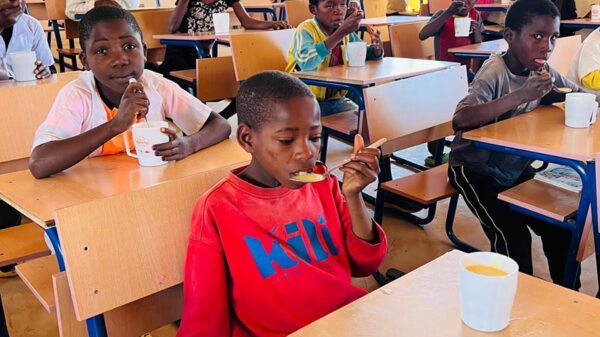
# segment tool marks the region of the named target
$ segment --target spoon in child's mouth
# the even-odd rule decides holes
[[[554,78],[552,78],[553,82],[553,85],[552,90],[558,93],[565,94],[572,92],[572,89],[568,87],[556,87],[554,84]],[[543,67],[542,73],[546,72],[547,74],[548,70],[547,71],[548,66],[547,61],[544,59],[535,59],[534,61]]]
[[[324,180],[331,172],[340,167],[351,161],[350,159],[346,159],[340,163],[328,169],[325,173],[321,174],[309,172],[300,172],[296,175],[290,179],[297,182],[304,182],[308,183],[317,182]],[[387,140],[386,138],[382,138],[377,141],[366,147],[369,148],[376,148],[384,144]]]
[[[135,83],[138,81],[134,78],[132,76],[129,80],[129,84]],[[150,128],[148,121],[146,116],[144,116],[144,118],[146,125],[147,128]],[[138,89],[136,89],[136,93],[140,93],[142,92]]]

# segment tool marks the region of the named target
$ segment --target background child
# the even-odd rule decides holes
[[[600,93],[600,28],[598,28],[588,35],[588,36],[583,42],[575,56],[571,64],[568,76],[568,78],[589,92],[599,95]]]
[[[439,10],[433,15],[428,24],[424,26],[419,34],[419,39],[424,40],[432,36],[436,37],[435,38],[434,46],[437,60],[456,62],[469,66],[469,59],[457,59],[453,54],[448,52],[448,49],[481,42],[482,40],[483,22],[479,13],[474,7],[476,0],[454,0],[446,10]],[[471,20],[471,28],[469,37],[455,37],[455,26],[454,19],[459,17],[469,17]]]
[[[179,32],[183,33],[202,32],[206,32],[214,30],[212,14],[217,13],[225,13],[229,7],[232,7],[236,16],[244,28],[249,29],[278,29],[291,28],[285,21],[265,21],[257,20],[249,16],[240,0],[178,0],[177,5],[169,20],[169,32],[174,33]],[[178,70],[195,69],[198,56],[196,49],[190,47],[169,45],[166,50],[164,62],[160,66],[161,71],[165,77],[169,77],[169,72]],[[210,57],[210,49],[216,41],[212,40],[203,42],[203,51],[204,57]]]
[[[200,101],[160,75],[144,69],[145,49],[140,28],[132,15],[126,10],[111,6],[101,6],[93,9],[86,14],[79,24],[80,45],[83,51],[79,58],[87,71],[61,89],[46,120],[37,130],[30,160],[30,170],[37,179],[62,171],[87,157],[119,153],[125,150],[123,133],[139,118],[146,117],[150,121],[160,121],[169,118],[188,136],[180,136],[174,130],[167,128],[162,131],[169,136],[169,142],[153,146],[157,156],[167,160],[177,160],[229,137],[230,129],[229,124]],[[129,84],[130,77],[137,79],[138,83]]]
[[[530,231],[528,226],[542,238],[544,252],[548,260],[552,279],[556,284],[562,281],[571,235],[567,230],[512,210],[507,203],[498,199],[499,193],[534,177],[530,159],[478,148],[472,142],[462,138],[463,132],[528,112],[539,106],[542,100],[546,103],[551,103],[556,99],[564,99],[564,95],[553,96],[551,92],[553,83],[558,87],[569,87],[576,91],[581,91],[577,86],[546,65],[559,33],[560,17],[557,7],[549,0],[517,0],[507,12],[504,37],[508,44],[508,51],[502,55],[495,55],[486,61],[471,84],[467,96],[458,104],[453,120],[453,126],[456,133],[451,147],[449,177],[451,183],[463,197],[473,213],[479,220],[491,244],[491,250],[512,257],[519,265],[519,270],[529,274],[533,273]]]
[[[23,13],[26,3],[22,0],[5,0],[0,3],[0,80],[4,80],[9,79],[9,71],[12,71],[12,67],[8,58],[9,53],[24,51],[35,51],[37,59],[36,63],[37,67],[35,71],[37,78],[44,78],[57,71],[53,68],[54,60],[50,50],[42,27],[38,20],[28,15]]]
[[[278,71],[269,71],[255,75],[244,82],[237,95],[238,127],[237,138],[242,147],[253,156],[247,167],[234,170],[198,201],[193,215],[185,268],[183,317],[177,336],[284,336],[336,309],[364,295],[366,291],[351,284],[351,276],[367,276],[374,272],[383,260],[387,246],[385,232],[369,217],[360,192],[377,177],[379,150],[366,148],[358,149],[351,162],[343,166],[344,178],[341,191],[336,177],[330,176],[318,183],[299,183],[290,179],[300,171],[324,173],[327,169],[316,162],[320,146],[321,126],[318,105],[310,89],[296,78]]]
[[[285,72],[302,71],[309,71],[347,63],[345,52],[346,45],[350,42],[362,41],[356,33],[364,12],[353,7],[348,9],[346,0],[309,0],[309,8],[314,17],[305,21],[298,26],[289,53],[289,59]],[[357,105],[346,97],[347,91],[321,87],[311,86],[311,90],[314,92],[319,103],[322,116],[348,111],[357,111]],[[371,32],[372,43],[367,50],[367,60],[383,58],[383,51],[379,31]]]
[[[28,15],[23,13],[25,6],[25,1],[15,0],[0,1],[0,80],[5,80],[9,79],[9,71],[12,72],[12,66],[8,57],[9,53],[24,51],[35,51],[37,60],[36,63],[37,67],[34,71],[39,79],[47,77],[53,72],[57,71],[53,68],[54,60],[50,50],[42,27],[38,20]],[[2,229],[19,225],[21,221],[21,216],[19,212],[2,201],[0,201],[0,229]],[[14,275],[14,272],[9,272],[13,266],[0,268],[0,277],[6,271],[10,275]]]
[[[444,61],[457,62],[467,66],[469,83],[475,75],[473,71],[470,67],[471,60],[467,59],[457,59],[453,53],[449,53],[447,49],[482,42],[483,21],[478,11],[474,7],[476,0],[454,0],[446,10],[439,10],[433,15],[428,24],[424,26],[419,34],[419,39],[424,40],[432,36],[435,36],[434,46],[436,59]],[[469,37],[456,37],[454,19],[458,17],[467,17],[471,18],[471,31]],[[436,151],[436,143],[431,141],[428,145],[428,149],[431,155],[425,161],[425,165],[430,167],[434,166],[434,158]],[[477,69],[479,65],[479,60],[474,60],[474,65]],[[448,157],[444,155],[443,162],[448,162]]]

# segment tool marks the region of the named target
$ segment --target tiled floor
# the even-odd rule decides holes
[[[390,210],[386,210],[383,222],[383,226],[388,237],[389,247],[388,253],[381,270],[393,267],[408,272],[454,248],[446,237],[444,226],[448,201],[446,200],[439,203],[437,214],[433,222],[423,227],[413,225],[401,219]],[[55,314],[48,314],[19,278],[0,279],[0,289],[11,337],[51,337],[58,336],[58,331]],[[461,200],[458,207],[455,223],[455,231],[460,238],[483,250],[489,250],[489,245],[477,221]],[[597,287],[595,261],[593,254],[582,263],[582,292],[592,295],[596,295]],[[549,279],[548,269],[541,248],[541,243],[538,237],[534,235],[534,271],[535,275],[547,280]],[[351,147],[331,138],[328,153],[328,163],[332,165],[346,158],[351,151]],[[397,153],[403,157],[421,164],[426,155],[426,146],[419,146]],[[376,289],[377,283],[370,277],[353,280],[355,284],[369,290]],[[152,332],[153,337],[175,336],[176,327],[171,325]],[[392,165],[393,177],[411,174],[408,170]],[[366,192],[374,196],[376,184],[367,187]],[[209,104],[218,112],[226,103]],[[234,130],[237,124],[234,116],[230,121]],[[593,246],[588,245],[587,250],[588,254],[593,251]],[[235,137],[234,131],[231,137]]]

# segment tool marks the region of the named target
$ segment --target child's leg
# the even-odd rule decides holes
[[[463,166],[449,167],[449,181],[463,197],[470,210],[479,220],[485,233],[491,244],[491,250],[510,257],[518,263],[521,272],[532,274],[531,235],[523,217],[515,211],[509,208],[509,204],[497,198],[498,194],[507,188],[496,183],[492,177],[478,174]]]
[[[19,225],[21,222],[21,215],[18,211],[7,204],[3,201],[0,201],[0,229],[12,227]]]
[[[535,218],[531,218],[527,220],[529,225],[535,233],[539,235],[542,239],[543,249],[547,259],[552,280],[554,283],[561,284],[563,279],[569,249],[570,245],[570,241],[572,236],[570,231]],[[579,289],[581,285],[579,277],[580,273],[580,269],[577,274],[575,289]]]
[[[358,111],[358,106],[353,102],[349,99],[345,97],[336,100],[320,101],[318,102],[320,107],[321,112],[321,116],[326,116],[331,115],[337,113],[349,111]]]

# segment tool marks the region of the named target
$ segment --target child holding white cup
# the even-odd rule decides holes
[[[86,70],[78,78],[61,89],[46,120],[36,131],[29,169],[36,178],[43,178],[61,171],[89,156],[109,155],[125,152],[125,139],[122,134],[140,119],[147,118],[149,122],[163,121],[169,117],[186,135],[181,135],[166,126],[159,130],[168,137],[168,141],[152,145],[154,155],[166,161],[175,161],[223,140],[230,135],[230,126],[225,120],[197,99],[172,82],[155,73],[144,69],[145,49],[140,28],[134,17],[126,10],[111,6],[101,6],[93,9],[84,16],[79,25],[80,43],[83,51],[80,58]],[[128,83],[133,76],[139,83]]]
[[[19,0],[3,0],[0,4],[0,80],[6,80],[14,77],[13,63],[10,56],[12,53],[25,52],[34,52],[35,56],[31,65],[31,72],[36,75],[28,77],[34,79],[39,79],[47,77],[53,72],[57,71],[53,68],[54,60],[50,50],[42,27],[38,20],[24,13],[25,1]]]

